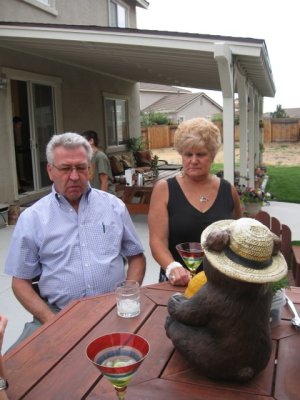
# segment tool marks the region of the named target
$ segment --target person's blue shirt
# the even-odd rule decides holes
[[[136,233],[134,226],[124,203],[115,196],[99,190],[89,188],[87,192],[81,197],[78,213],[71,207],[67,200],[52,188],[52,192],[21,213],[14,231],[5,266],[5,273],[23,279],[31,279],[40,274],[39,289],[42,297],[50,303],[62,308],[72,300],[84,297],[114,291],[116,283],[125,279],[124,257],[143,253],[144,249]]]

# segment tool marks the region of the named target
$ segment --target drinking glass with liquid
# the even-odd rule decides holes
[[[131,280],[127,280],[121,282],[116,285],[116,294],[117,308],[117,312],[120,317],[127,318],[137,317],[140,313],[140,286],[138,282]]]

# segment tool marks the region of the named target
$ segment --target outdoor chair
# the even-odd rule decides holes
[[[133,152],[136,160],[137,167],[150,166],[152,165],[153,154],[151,150],[144,150],[142,151]],[[157,169],[160,170],[175,170],[183,168],[181,164],[169,164],[168,160],[158,159],[157,164]]]
[[[144,151],[131,152],[127,152],[119,154],[116,154],[109,156],[113,177],[119,177],[120,175],[124,175],[126,169],[130,168],[134,168],[139,173],[149,172],[152,166],[153,155],[151,150],[142,150]],[[173,170],[180,169],[182,165],[173,164],[169,164],[167,160],[158,159],[157,164],[157,169],[167,170],[169,169]]]
[[[138,151],[134,152],[134,156],[136,161],[136,166],[139,167],[152,167],[152,161],[155,154],[150,150],[144,150],[142,151]],[[166,160],[162,159],[158,159],[157,162],[157,169],[160,170],[174,170],[181,169],[183,165],[179,164],[171,164]]]
[[[292,236],[290,228],[286,225],[281,223],[276,217],[272,217],[265,211],[261,211],[256,214],[255,218],[266,226],[275,234],[281,239],[281,246],[280,250],[285,258],[289,270],[292,275],[295,282],[294,286],[300,286],[300,246],[296,246],[292,244]]]

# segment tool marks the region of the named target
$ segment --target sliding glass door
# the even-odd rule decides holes
[[[52,85],[38,83],[31,80],[12,80],[11,85],[13,120],[14,136],[16,159],[16,165],[18,184],[18,190],[19,194],[38,190],[51,185],[46,168],[47,164],[45,152],[48,141],[56,131],[55,98],[55,91]]]

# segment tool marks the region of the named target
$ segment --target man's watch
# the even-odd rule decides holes
[[[8,382],[7,380],[1,377],[0,378],[0,391],[5,390],[9,387]]]

